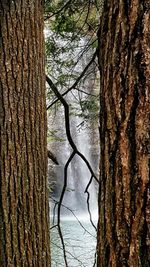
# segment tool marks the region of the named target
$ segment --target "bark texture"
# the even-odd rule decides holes
[[[150,1],[134,0],[127,1],[123,0],[106,0],[104,4],[104,10],[101,19],[101,26],[98,34],[99,40],[99,63],[101,79],[100,98],[100,131],[101,151],[100,174],[99,209],[98,238],[98,267],[119,267],[123,266],[138,267],[146,267],[150,266],[150,189],[148,148],[149,136],[149,114],[148,95],[150,87]]]
[[[45,92],[44,48],[43,25],[43,10],[41,0],[18,0],[8,1],[0,0],[0,267],[6,267],[35,266],[46,267],[50,266],[49,222],[48,207],[47,180],[47,154],[46,131],[47,126],[46,117]]]

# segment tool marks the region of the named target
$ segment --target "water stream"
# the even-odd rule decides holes
[[[91,224],[87,221],[81,221],[86,231],[82,228],[80,224],[75,220],[64,220],[62,223],[62,227],[66,248],[67,257],[68,265],[70,267],[90,267],[94,266],[95,258],[96,236],[95,230],[91,226]],[[64,267],[65,265],[63,257],[63,254],[59,237],[57,232],[55,228],[51,233],[52,253],[52,267]]]

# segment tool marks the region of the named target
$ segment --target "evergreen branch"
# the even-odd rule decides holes
[[[73,0],[70,0],[65,3],[67,4],[63,4],[65,5],[61,7],[58,11],[54,12],[50,15],[44,18],[45,21],[58,14],[62,12],[72,1]]]

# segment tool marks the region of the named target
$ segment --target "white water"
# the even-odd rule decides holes
[[[93,267],[94,265],[95,260],[96,240],[96,235],[95,230],[91,225],[89,222],[82,222],[85,228],[89,233],[84,230],[79,224],[77,221],[63,221],[61,227],[62,225],[62,229],[66,247],[66,251],[68,266],[71,267]],[[64,267],[65,265],[63,257],[63,252],[61,248],[61,245],[59,237],[57,232],[55,228],[51,233],[51,238],[52,260],[52,267]]]

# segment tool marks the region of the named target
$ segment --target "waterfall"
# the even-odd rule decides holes
[[[70,164],[70,166],[68,172],[68,190],[65,195],[64,200],[64,204],[74,211],[77,216],[81,218],[85,218],[88,217],[87,204],[87,195],[85,192],[85,190],[90,180],[91,176],[90,172],[87,167],[84,161],[77,155],[76,155]],[[71,126],[72,130],[72,134],[74,138],[74,141],[79,151],[83,152],[82,153],[87,159],[90,163],[92,167],[93,165],[91,151],[90,151],[92,144],[90,143],[90,139],[89,128],[81,129],[79,133],[79,131],[77,127],[81,122],[82,124],[81,118],[75,117],[72,122]],[[90,203],[91,213],[96,213],[97,205],[97,191],[96,184],[93,180],[89,188],[90,198]],[[63,210],[63,217],[65,215],[70,217],[70,212],[66,211]],[[67,148],[66,146],[64,149],[64,153]],[[67,155],[67,150],[66,153]]]
[[[70,128],[73,140],[78,149],[86,158],[89,162],[95,174],[98,176],[99,147],[98,124],[98,117],[91,120],[83,118],[78,110],[81,109],[80,103],[86,104],[87,95],[80,91],[75,90],[69,93],[65,98],[69,105],[70,109]],[[63,206],[61,207],[62,219],[73,218],[72,214],[75,213],[75,215],[81,218],[87,218],[89,215],[87,209],[87,194],[84,192],[91,177],[91,175],[85,163],[78,155],[75,155],[68,168],[68,177],[67,186],[63,201]],[[55,112],[48,117],[48,121],[49,127],[55,138],[49,145],[51,150],[53,151],[59,163],[59,166],[50,165],[50,179],[52,190],[51,196],[57,201],[59,200],[64,181],[64,167],[72,151],[67,139],[65,129],[65,119],[63,107],[59,106],[55,114]],[[88,75],[88,77],[80,86],[81,90],[96,95],[99,90],[99,86],[97,86],[94,71],[94,67],[91,65],[91,70]],[[88,190],[90,194],[90,207],[93,217],[97,218],[97,191],[98,185],[93,180]],[[82,58],[79,64],[76,65],[74,72],[81,73],[90,60],[90,59],[93,52],[91,48]],[[80,45],[84,46],[87,40],[82,38],[80,41]],[[73,52],[76,58],[80,49],[76,48]]]
[[[91,177],[91,173],[83,160],[77,155],[75,155],[68,168],[68,177],[67,186],[63,201],[63,206],[61,207],[62,219],[74,219],[73,213],[81,219],[89,217],[87,206],[87,194],[84,192]],[[54,180],[54,185],[52,195],[58,202],[61,193],[64,181],[64,167],[70,155],[72,150],[68,142],[65,131],[65,127],[63,107],[59,107],[56,113],[54,119],[50,118],[50,123],[56,136],[56,140],[50,144],[50,148],[55,154],[59,163],[59,166],[53,166],[53,176],[51,180]],[[72,137],[78,149],[86,158],[89,162],[93,169],[94,173],[98,176],[99,146],[98,140],[98,136],[97,121],[91,123],[87,122],[86,123],[82,117],[72,114],[70,117],[70,125]],[[90,198],[90,207],[91,213],[93,218],[96,219],[97,215],[97,190],[98,186],[96,182],[93,180],[89,188]],[[74,102],[74,96],[69,95],[66,99],[70,105],[73,103],[73,106],[77,106]],[[84,99],[84,96],[81,97]],[[52,172],[52,166],[51,169]]]
[[[92,267],[95,260],[96,238],[96,233],[91,223],[90,215],[88,211],[87,198],[88,196],[85,190],[91,178],[91,174],[84,161],[76,154],[69,165],[67,174],[68,176],[67,185],[61,208],[61,227],[68,257],[68,266],[78,266],[79,262],[81,266],[87,266]],[[50,111],[48,118],[48,127],[49,131],[48,144],[49,149],[53,152],[57,159],[60,165],[54,165],[49,159],[49,170],[48,174],[50,185],[50,215],[52,220],[55,218],[54,224],[57,224],[57,218],[53,214],[57,215],[57,209],[55,204],[59,201],[64,182],[64,168],[68,159],[72,152],[72,149],[66,137],[65,122],[64,110],[62,105],[57,106],[57,110]],[[86,94],[77,90],[74,90],[65,96],[65,98],[70,108],[70,127],[72,138],[77,148],[87,159],[97,177],[98,177],[99,156],[99,144],[98,121],[98,117],[95,117],[90,120],[82,116],[79,110],[81,102],[87,101]],[[52,266],[65,266],[64,262],[60,239],[56,228],[51,229],[52,257]],[[93,180],[88,190],[90,195],[90,212],[92,216],[92,220],[96,227],[98,214],[98,207],[97,198],[98,184]],[[93,74],[93,66],[91,66],[91,71],[88,75],[88,79],[80,84],[80,89],[92,94],[97,95],[99,91],[98,79],[95,80],[95,74]],[[81,63],[76,65],[75,70],[80,74],[90,60],[93,51],[89,51],[87,55],[83,57]],[[76,55],[80,52],[76,50],[72,52]],[[81,39],[81,43],[84,44],[85,40]],[[70,85],[74,82],[70,80]],[[55,75],[57,75],[57,71],[56,69]]]

